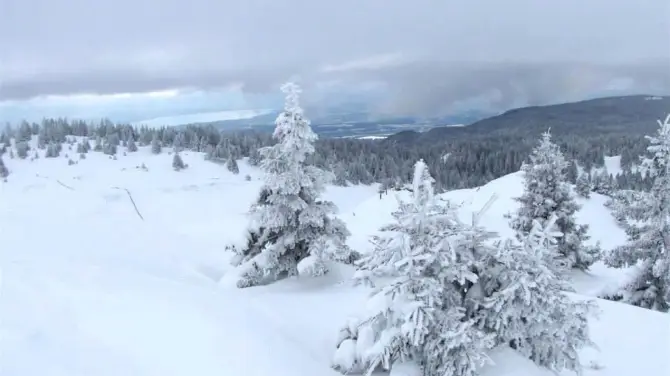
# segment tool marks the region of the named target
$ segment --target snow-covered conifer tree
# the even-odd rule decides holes
[[[95,142],[93,150],[98,152],[103,151],[103,142],[102,137],[98,136],[97,136],[95,140]]]
[[[534,220],[539,220],[543,226],[553,213],[558,216],[557,223],[558,229],[563,235],[559,241],[557,248],[557,265],[567,268],[573,268],[585,270],[601,257],[601,251],[599,245],[591,246],[584,244],[589,238],[588,233],[588,225],[580,225],[576,223],[575,214],[580,208],[572,194],[570,186],[565,177],[565,171],[568,164],[557,145],[552,142],[550,133],[545,131],[539,144],[530,155],[530,163],[524,163],[521,168],[524,175],[524,193],[516,200],[521,204],[515,215],[511,217],[510,225],[517,233],[518,240],[524,239],[531,231]]]
[[[617,190],[605,204],[606,207],[610,209],[618,225],[626,231],[629,237],[638,233],[639,227],[634,225],[639,221],[644,221],[647,214],[647,208],[645,204],[649,192],[638,191],[634,190]]]
[[[117,133],[111,133],[113,134],[106,136],[108,137],[104,140],[103,149],[103,153],[109,155],[116,155],[117,151],[117,147],[120,143],[120,141]]]
[[[403,203],[395,214],[395,223],[382,229],[386,236],[377,237],[375,250],[361,260],[356,278],[372,283],[374,279],[385,277],[387,283],[375,289],[362,318],[350,321],[340,334],[339,344],[332,366],[345,374],[360,373],[381,368],[393,371],[397,364],[405,366],[410,362],[423,376],[474,376],[485,361],[487,352],[497,346],[509,346],[542,367],[558,372],[564,369],[581,372],[579,350],[593,344],[589,337],[588,317],[594,312],[594,303],[571,299],[565,292],[572,290],[568,281],[550,265],[556,253],[556,237],[562,235],[554,230],[557,217],[553,215],[543,223],[535,219],[528,234],[519,243],[511,240],[490,244],[496,236],[477,225],[479,214],[470,226],[459,222],[453,207],[439,205],[433,198],[428,184],[414,184],[413,201]],[[424,174],[419,171],[425,167],[418,163],[415,182]]]
[[[158,134],[156,133],[154,133],[151,143],[151,152],[154,154],[160,154],[162,150],[162,147],[159,139],[158,138]]]
[[[629,243],[612,250],[605,261],[610,266],[619,268],[624,267],[637,266],[634,278],[623,288],[622,297],[624,301],[639,306],[665,312],[670,311],[670,150],[670,114],[663,122],[659,121],[660,128],[655,136],[647,136],[651,144],[647,149],[651,156],[643,161],[643,165],[649,175],[653,180],[653,185],[649,195],[642,195],[643,200],[635,204],[645,209],[637,212],[638,216],[643,213],[641,225],[635,225],[637,231],[629,232]]]
[[[0,157],[0,178],[5,178],[9,175],[9,171],[5,164],[4,163],[1,156]]]
[[[19,158],[24,159],[28,158],[28,153],[30,149],[28,142],[24,141],[20,141],[15,144],[16,149],[16,154]]]
[[[258,166],[260,163],[262,157],[258,149],[252,149],[248,158],[247,162],[252,166]]]
[[[594,192],[607,196],[611,195],[614,189],[613,184],[613,177],[608,173],[606,169],[601,169],[603,170],[593,172],[592,184],[592,188]]]
[[[78,143],[76,148],[76,152],[80,154],[85,154],[87,152],[85,147],[83,143]]]
[[[343,332],[332,367],[344,373],[391,369],[395,363],[411,361],[427,376],[447,375],[462,376],[475,376],[478,368],[487,360],[486,351],[493,346],[494,335],[477,329],[477,320],[466,310],[467,286],[472,286],[477,280],[477,261],[464,233],[465,227],[458,219],[454,208],[447,205],[440,205],[434,196],[433,181],[423,160],[415,165],[412,200],[408,202],[401,202],[398,211],[394,213],[394,223],[381,229],[384,235],[375,239],[376,249],[361,260],[356,278],[373,283],[373,277],[394,277],[391,281],[375,289],[371,297],[363,319]]]
[[[127,150],[129,152],[135,152],[139,149],[138,148],[133,138],[131,137],[129,137],[126,144]]]
[[[173,142],[173,148],[175,153],[181,152],[183,150],[184,146],[184,137],[183,133],[180,132],[175,135]]]
[[[263,158],[259,166],[264,170],[264,183],[256,203],[251,207],[250,214],[252,221],[247,235],[248,241],[245,247],[229,247],[237,254],[232,263],[239,266],[241,270],[238,287],[247,287],[270,282],[284,277],[299,274],[299,263],[303,272],[319,275],[327,271],[325,260],[352,262],[358,255],[346,246],[345,241],[349,234],[344,222],[335,217],[336,207],[333,203],[319,199],[327,184],[333,180],[332,174],[307,163],[306,158],[314,153],[314,142],[317,138],[299,104],[299,87],[291,82],[281,86],[286,95],[285,108],[276,120],[276,126],[273,136],[279,142],[272,146],[259,150]]]
[[[45,158],[55,158],[59,156],[59,150],[56,144],[52,142],[48,144],[45,155]]]
[[[496,335],[496,345],[506,344],[541,366],[556,372],[566,369],[577,372],[581,370],[579,359],[579,349],[593,345],[589,335],[588,318],[595,312],[593,302],[574,300],[564,293],[573,290],[568,280],[549,266],[556,252],[557,238],[563,237],[560,232],[554,231],[557,217],[554,213],[547,221],[533,220],[532,228],[520,244],[509,239],[498,243],[496,250],[485,255],[483,265],[479,273],[482,299],[477,312],[479,319],[479,327]]]
[[[229,157],[226,163],[226,167],[228,170],[234,174],[238,174],[239,172],[239,167],[235,158]]]
[[[173,157],[172,166],[175,171],[179,171],[186,168],[187,167],[184,163],[179,153],[175,153]]]
[[[88,137],[86,137],[82,140],[81,144],[84,150],[83,152],[86,153],[90,151],[91,149],[90,141]]]
[[[586,172],[582,172],[578,177],[576,181],[575,187],[576,193],[580,196],[584,198],[589,198],[592,190],[591,183],[589,179],[589,174]]]

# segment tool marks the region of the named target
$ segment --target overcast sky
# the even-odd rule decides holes
[[[670,93],[670,2],[666,0],[410,0],[0,0],[0,100],[25,100],[36,96],[53,94],[141,92],[179,88],[213,90],[231,86],[253,94],[276,92],[279,83],[290,77],[299,77],[306,86],[326,82],[355,85],[367,82],[382,83],[390,98],[377,109],[394,112],[440,112],[473,98],[486,98],[504,107],[518,103],[544,103],[615,89],[644,93]]]

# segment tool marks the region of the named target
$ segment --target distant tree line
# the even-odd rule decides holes
[[[530,152],[537,139],[535,132],[521,133],[517,128],[497,129],[495,133],[470,133],[465,137],[451,137],[429,145],[418,142],[397,142],[393,137],[388,140],[377,140],[346,138],[322,138],[315,143],[316,151],[310,158],[315,165],[334,172],[337,185],[382,183],[385,189],[411,182],[414,163],[418,160],[424,160],[435,180],[435,189],[439,191],[480,186],[496,178],[517,171]],[[38,147],[51,150],[48,154],[57,154],[69,135],[88,138],[87,145],[97,151],[114,154],[118,146],[125,146],[128,152],[134,152],[138,146],[151,146],[153,153],[160,153],[162,147],[173,147],[176,151],[189,150],[206,153],[206,159],[227,165],[231,171],[237,170],[236,160],[247,156],[252,166],[260,162],[259,148],[275,144],[270,133],[247,130],[222,131],[212,126],[198,126],[150,128],[146,126],[133,127],[127,124],[115,124],[106,119],[96,123],[58,118],[60,119],[45,119],[40,123],[23,122],[15,127],[6,127],[0,134],[0,144],[8,144],[10,138],[15,138],[17,153],[27,156],[29,149],[27,141],[34,135],[38,138]],[[552,131],[554,139],[569,160],[576,161],[586,173],[586,182],[592,191],[608,194],[612,188],[647,190],[652,182],[636,169],[637,156],[644,153],[647,143],[638,130],[632,129],[627,133],[604,134],[600,131],[591,133],[585,126],[578,134]],[[615,176],[603,170],[606,155],[621,155],[622,174]],[[568,172],[568,179],[575,184],[579,176],[577,165],[572,163]]]

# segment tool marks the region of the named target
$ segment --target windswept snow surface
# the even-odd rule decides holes
[[[240,175],[231,174],[221,165],[204,161],[201,153],[181,153],[189,168],[178,173],[171,169],[171,155],[152,155],[145,147],[115,161],[100,153],[90,153],[76,165],[68,166],[66,158],[23,160],[3,158],[11,172],[7,183],[0,183],[0,376],[194,375],[305,376],[340,375],[329,368],[338,331],[350,315],[357,313],[368,291],[348,286],[351,270],[342,266],[324,278],[299,277],[266,287],[242,290],[229,287],[232,276],[223,247],[239,238],[246,225],[245,213],[260,187],[260,172],[240,162]],[[600,364],[586,370],[586,376],[666,375],[670,367],[668,362],[670,323],[667,315],[601,300],[602,316],[592,323],[593,336],[602,352],[585,351],[585,361]],[[326,196],[337,203],[353,234],[351,245],[367,250],[367,237],[388,221],[396,203],[392,193],[380,199],[374,186],[331,187]],[[483,220],[485,225],[508,235],[502,214],[514,209],[511,197],[520,194],[520,178],[514,173],[477,189],[450,192],[445,196],[463,203],[463,216],[481,207],[493,193],[499,196]],[[604,198],[596,195],[585,203],[579,217],[592,225],[592,235],[607,248],[624,239],[603,205]],[[502,349],[492,355],[497,364],[482,371],[484,376],[544,376],[549,374],[516,354]],[[623,275],[602,266],[577,279],[582,294],[594,293]],[[125,189],[131,194],[143,219],[138,216]],[[136,168],[144,162],[149,171]]]

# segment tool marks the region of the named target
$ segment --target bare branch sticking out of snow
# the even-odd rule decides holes
[[[144,219],[137,206],[133,198],[131,193],[128,189],[120,187],[111,187],[114,189],[121,190],[125,190],[133,206],[136,213],[140,219],[144,221]]]
[[[70,186],[65,184],[59,180],[58,179],[54,179],[47,176],[43,176],[38,174],[36,174],[36,176],[41,178],[54,181],[65,188],[70,190],[75,191],[75,189],[74,188]]]
[[[73,191],[75,190],[74,188],[63,183],[59,180],[56,180],[57,183],[62,186],[68,189]]]

